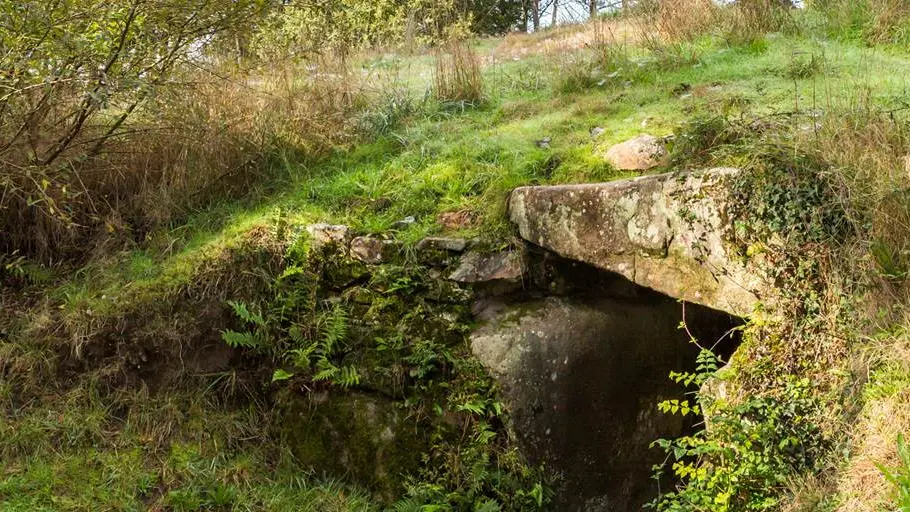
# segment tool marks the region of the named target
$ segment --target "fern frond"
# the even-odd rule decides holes
[[[349,388],[360,384],[360,376],[356,368],[350,364],[341,368],[337,376],[332,380],[337,384],[344,388]]]
[[[297,265],[291,265],[286,268],[278,278],[279,281],[287,279],[294,276],[304,274],[304,269]]]
[[[391,510],[393,512],[422,512],[426,509],[424,503],[412,497],[403,498],[392,505]]]
[[[317,372],[313,379],[315,381],[322,381],[333,380],[339,371],[339,368],[326,358],[322,356],[317,363]]]
[[[303,346],[307,345],[309,341],[299,326],[295,325],[288,330],[288,335],[295,345],[299,346]]]
[[[288,356],[289,362],[298,368],[307,369],[311,366],[311,356],[315,349],[315,346],[309,346],[289,351]]]
[[[264,319],[260,314],[252,312],[250,310],[246,303],[238,301],[227,301],[233,310],[236,316],[245,322],[253,324],[260,327],[264,327],[266,323]]]
[[[455,409],[461,412],[466,411],[478,416],[483,416],[486,409],[486,404],[484,400],[473,400],[473,401],[460,404]]]
[[[496,501],[492,499],[488,499],[475,505],[474,512],[500,512],[501,508],[500,504]]]
[[[262,343],[261,338],[255,334],[250,332],[239,332],[231,330],[222,331],[222,339],[230,346],[234,348],[258,348]]]
[[[336,305],[332,311],[327,315],[321,327],[321,338],[322,352],[326,357],[330,357],[335,353],[335,349],[344,341],[347,335],[348,321],[348,315],[344,308],[340,305]]]

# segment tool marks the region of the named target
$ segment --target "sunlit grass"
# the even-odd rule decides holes
[[[669,136],[679,124],[700,114],[757,117],[797,111],[825,111],[866,91],[882,106],[906,97],[907,73],[894,71],[910,69],[910,56],[895,50],[879,50],[819,39],[771,35],[765,42],[743,48],[729,48],[711,39],[695,43],[697,61],[665,70],[638,53],[644,70],[632,81],[561,93],[551,84],[565,63],[558,56],[536,55],[490,64],[484,72],[488,98],[484,104],[468,108],[425,101],[403,123],[364,143],[339,149],[316,163],[277,159],[267,181],[244,198],[210,204],[191,214],[185,222],[159,228],[131,249],[93,260],[49,293],[50,301],[75,323],[88,318],[116,317],[128,311],[159,305],[182,288],[192,285],[209,263],[237,247],[254,227],[272,228],[279,211],[296,229],[313,222],[345,223],[362,233],[388,233],[397,221],[412,215],[417,221],[394,235],[408,244],[445,231],[436,218],[443,212],[466,211],[480,221],[450,235],[508,240],[513,233],[504,211],[508,194],[515,186],[609,181],[639,175],[612,169],[600,155],[611,145],[644,132]],[[16,424],[15,440],[36,449],[53,444],[52,433],[75,438],[76,445],[0,465],[0,502],[5,510],[84,510],[88,503],[96,510],[131,510],[149,496],[176,509],[227,497],[254,510],[371,510],[362,495],[329,483],[311,487],[289,473],[261,475],[237,483],[223,476],[240,463],[256,468],[269,467],[268,454],[254,453],[252,462],[232,456],[220,457],[189,445],[163,459],[150,459],[140,449],[141,437],[126,435],[104,450],[95,450],[83,438],[104,430],[105,410],[91,404],[73,407],[74,417],[51,428],[44,422],[54,411],[35,411],[34,416]],[[424,55],[409,57],[375,57],[369,64],[396,69],[410,94],[423,97],[431,79],[432,59]],[[787,70],[812,55],[824,64],[804,78]],[[166,475],[173,496],[154,496],[158,481]],[[211,495],[213,481],[228,486],[222,497]],[[590,133],[596,127],[603,131],[597,138]],[[484,54],[495,47],[486,40]]]

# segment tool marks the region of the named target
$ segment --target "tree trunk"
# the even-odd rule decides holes
[[[589,6],[590,18],[593,20],[597,15],[598,8],[597,4],[597,0],[590,0],[589,2]]]
[[[551,25],[552,27],[556,27],[557,26],[558,18],[558,0],[553,0],[552,5],[553,9],[552,16],[552,21]]]
[[[539,31],[540,27],[540,0],[531,0],[531,6],[533,27],[535,32]]]
[[[521,31],[527,33],[529,29],[529,21],[530,11],[528,3],[528,0],[522,0],[521,4],[522,8],[522,15],[520,27],[519,27]]]

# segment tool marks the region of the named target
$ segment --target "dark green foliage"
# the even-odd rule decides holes
[[[458,10],[462,12],[470,13],[472,30],[479,35],[496,35],[503,34],[517,27],[521,21],[524,14],[523,7],[526,2],[522,0],[460,0]]]
[[[853,226],[843,203],[834,186],[827,177],[824,164],[783,144],[760,143],[749,148],[756,152],[757,157],[741,176],[735,179],[732,187],[734,199],[737,237],[745,236],[751,240],[766,240],[775,235],[781,238],[787,246],[796,247],[804,244],[837,243],[845,240],[853,232]]]
[[[668,453],[668,462],[655,468],[659,475],[669,470],[682,482],[676,489],[659,497],[651,506],[657,510],[679,512],[697,510],[720,512],[779,510],[781,492],[790,477],[820,470],[831,443],[812,420],[820,415],[822,403],[808,380],[790,377],[779,387],[734,403],[714,399],[702,386],[716,374],[719,360],[708,351],[701,351],[698,373],[673,377],[680,382],[691,382],[696,385],[695,397],[699,405],[686,412],[682,407],[668,412],[684,414],[705,414],[707,428],[692,435],[673,440],[660,440],[655,443]]]
[[[371,487],[383,501],[406,495],[399,508],[416,504],[454,510],[538,510],[550,501],[540,472],[525,466],[505,431],[503,405],[496,400],[492,380],[468,350],[464,339],[470,327],[469,294],[449,281],[427,277],[429,269],[420,265],[390,263],[371,268],[352,260],[332,245],[309,250],[304,239],[290,246],[285,271],[274,281],[272,297],[265,301],[261,318],[252,307],[232,301],[235,314],[250,326],[264,325],[263,332],[248,335],[272,341],[245,345],[234,341],[235,334],[224,334],[227,342],[270,358],[281,366],[272,373],[272,384],[281,387],[280,400],[286,413],[287,435],[293,451],[305,465],[342,476],[346,474]],[[409,418],[404,429],[401,417]],[[339,458],[340,448],[348,455]],[[393,435],[393,446],[386,438]]]
[[[838,190],[831,180],[828,164],[794,146],[787,134],[781,134],[764,125],[761,120],[751,121],[734,120],[721,115],[696,118],[677,129],[671,149],[674,163],[692,168],[732,164],[744,170],[732,181],[731,214],[735,229],[732,238],[745,245],[758,241],[766,242],[774,236],[779,237],[788,248],[812,244],[842,242],[853,233],[854,223]]]

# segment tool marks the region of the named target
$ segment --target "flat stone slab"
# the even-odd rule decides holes
[[[509,214],[524,239],[565,257],[620,274],[636,284],[650,288],[669,296],[741,316],[752,313],[765,284],[760,271],[730,256],[724,237],[731,227],[728,213],[730,204],[729,182],[740,171],[728,168],[717,168],[703,171],[654,175],[600,184],[524,187],[513,190],[509,203]]]
[[[528,266],[523,253],[519,251],[506,251],[498,253],[488,254],[480,252],[470,252],[462,256],[458,268],[449,276],[450,280],[462,283],[482,283],[496,281],[519,281],[525,274]]]
[[[468,247],[468,240],[460,238],[438,237],[427,237],[419,242],[417,245],[417,250],[444,250],[454,252],[462,252]]]

